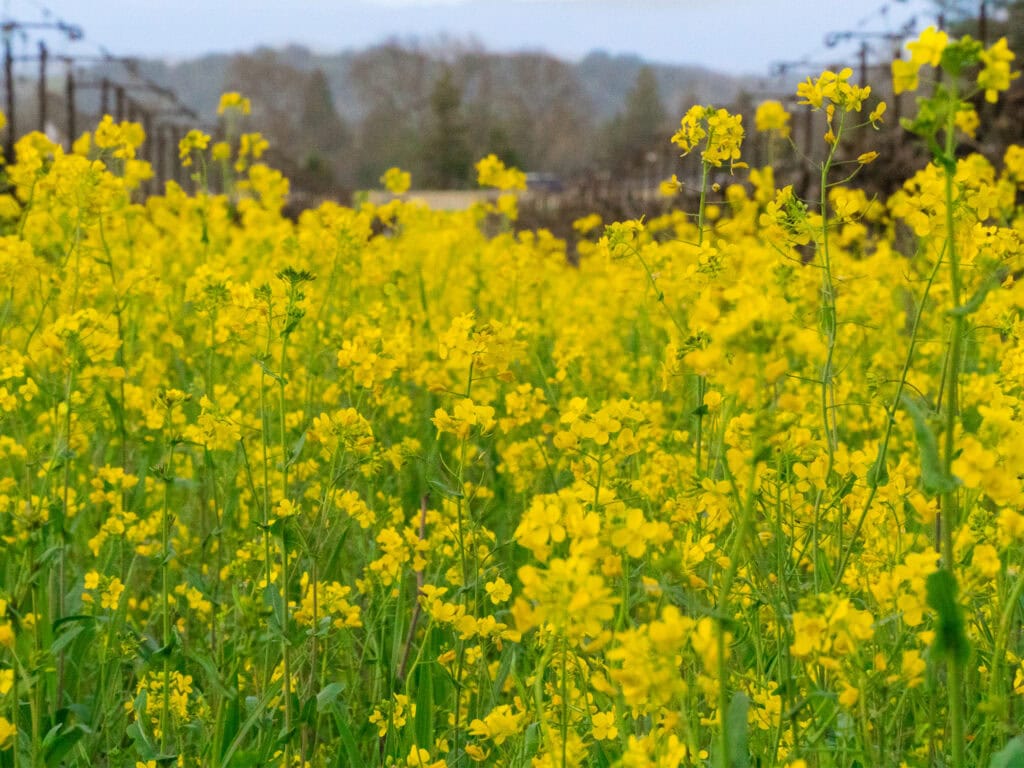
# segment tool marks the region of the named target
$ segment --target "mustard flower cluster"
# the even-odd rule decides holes
[[[68,153],[36,133],[19,139],[0,201],[0,752],[2,764],[380,766],[857,766],[1012,764],[1024,688],[1021,605],[1024,555],[1024,305],[1018,284],[1024,265],[1024,147],[993,160],[956,149],[959,103],[968,90],[1002,92],[1013,77],[1005,45],[983,51],[927,30],[893,74],[907,86],[924,66],[950,67],[951,46],[975,56],[913,120],[934,153],[886,200],[830,176],[836,162],[862,167],[847,140],[854,113],[884,111],[846,69],[804,82],[798,96],[828,120],[820,199],[806,201],[762,167],[715,191],[708,168],[743,169],[741,117],[706,105],[688,110],[671,141],[704,169],[701,210],[608,224],[592,214],[574,223],[576,244],[516,225],[514,198],[447,213],[398,197],[382,205],[324,203],[292,220],[283,215],[289,182],[263,162],[259,135],[186,136],[180,159],[197,169],[189,189],[169,182],[161,194],[140,198],[139,128],[106,120]],[[521,189],[523,174],[487,157],[478,164],[481,185]],[[778,103],[758,109],[756,128],[785,138],[791,119]],[[203,171],[219,162],[237,175],[215,192]],[[382,181],[396,195],[409,187],[408,174],[391,168]],[[228,93],[224,116],[244,117],[248,101]]]

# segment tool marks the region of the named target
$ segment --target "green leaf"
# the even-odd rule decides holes
[[[737,692],[731,698],[726,715],[726,724],[729,744],[730,768],[750,768],[750,759],[748,741],[748,721],[749,699],[743,692]]]
[[[337,705],[333,705],[335,723],[344,746],[344,751],[339,750],[335,765],[339,767],[363,765],[365,761],[361,758],[356,740],[353,734],[347,717],[342,713]],[[347,760],[343,759],[347,756]]]
[[[179,640],[177,632],[172,630],[169,642],[165,645],[155,650],[146,661],[159,660],[171,657],[175,649],[179,644]]]
[[[611,768],[612,762],[603,746],[599,743],[595,744],[597,751],[596,757],[597,763],[597,768]]]
[[[527,726],[524,738],[523,749],[523,755],[528,759],[532,758],[537,754],[540,744],[540,731],[539,724],[535,722]]]
[[[293,740],[299,729],[299,723],[297,722],[292,724],[290,728],[286,728],[282,727],[278,732],[275,746],[282,747]]]
[[[854,487],[856,482],[856,474],[852,473],[848,473],[843,480],[843,485],[835,492],[834,499],[838,501],[842,499],[850,493]]]
[[[291,452],[287,460],[286,466],[290,467],[296,463],[304,448],[307,438],[307,433],[303,432],[300,438],[293,444]]]
[[[414,725],[417,743],[421,745],[434,744],[434,732],[433,734],[435,705],[432,664],[419,664],[416,668],[417,685],[416,696],[416,711]]]
[[[231,761],[230,768],[255,768],[264,764],[261,756],[259,752],[255,750],[240,750],[234,753]]]
[[[226,687],[222,679],[216,664],[209,656],[198,651],[190,647],[186,655],[188,659],[192,660],[202,668],[206,675],[206,679],[218,695],[227,699],[236,695]]]
[[[54,631],[67,624],[72,623],[93,623],[96,621],[96,617],[88,614],[76,614],[62,617],[55,620],[52,626]]]
[[[69,626],[66,630],[59,633],[51,645],[51,653],[57,655],[66,649],[81,633],[83,629],[83,625],[78,624]]]
[[[516,658],[516,648],[514,644],[508,644],[503,652],[491,689],[489,709],[494,709],[497,705],[499,701],[506,681],[513,668]]]
[[[272,631],[279,636],[283,632],[284,602],[276,584],[268,584],[263,591],[263,596],[264,604],[271,609],[271,617],[270,626]]]
[[[966,69],[980,63],[980,57],[983,47],[980,42],[969,37],[965,36],[948,44],[943,50],[941,55],[940,66],[955,79]],[[942,90],[947,93],[946,89]]]
[[[880,455],[872,465],[867,474],[867,481],[870,488],[883,487],[888,484],[890,478],[884,457]]]
[[[974,295],[965,303],[948,311],[949,316],[966,316],[975,312],[981,307],[988,293],[999,284],[993,279],[989,279],[982,283],[982,284]]]
[[[939,458],[938,444],[935,436],[928,423],[927,418],[922,408],[910,397],[905,392],[901,398],[901,402],[913,420],[915,436],[919,448],[921,467],[921,475],[923,490],[930,495],[936,495],[954,490],[956,486],[956,482],[954,478],[946,473]]]
[[[341,693],[346,689],[345,683],[335,682],[327,685],[317,693],[316,700],[317,711],[321,713],[329,709],[337,700]]]
[[[261,698],[249,697],[252,701],[250,706],[251,712],[239,729],[235,737],[228,746],[221,758],[220,768],[230,768],[234,765],[233,757],[240,749],[244,738],[268,709],[271,701],[279,694],[282,684],[281,680],[276,680],[266,688]]]
[[[115,424],[119,432],[123,433],[125,430],[124,417],[120,402],[117,400],[109,390],[104,390],[103,394],[107,403],[111,410]]]
[[[966,635],[964,621],[961,609],[957,601],[957,581],[951,570],[943,569],[930,574],[926,583],[926,602],[936,612],[938,621],[933,647],[939,655],[950,654],[958,665],[966,663],[969,653],[969,643]]]
[[[223,759],[229,744],[233,742],[238,733],[240,725],[241,711],[239,699],[237,673],[234,677],[234,684],[235,690],[226,702],[226,706],[223,716],[223,723],[222,727],[217,735],[219,747],[216,754],[217,759]]]
[[[429,479],[429,485],[436,489],[449,498],[460,498],[464,495],[462,491],[449,486],[442,481],[434,479]]]
[[[79,740],[90,731],[82,724],[77,724],[66,729],[61,725],[54,726],[47,734],[43,741],[43,751],[45,764],[49,768],[55,768],[60,765],[63,759]]]
[[[42,552],[37,558],[35,562],[36,566],[49,566],[58,562],[62,549],[60,546],[53,546]]]
[[[127,726],[127,734],[131,738],[142,761],[153,759],[156,753],[156,748],[147,731],[146,722],[147,692],[143,689],[134,700],[133,706],[136,721]]]
[[[253,361],[261,370],[264,374],[279,384],[285,384],[286,382],[282,376],[268,367],[265,361],[259,358],[254,356]]]
[[[53,627],[55,638],[51,646],[51,652],[56,655],[64,650],[86,629],[91,630],[96,620],[93,616],[81,614],[63,617],[54,621]]]
[[[1024,768],[1024,737],[1018,736],[1013,739],[999,752],[992,757],[989,768]]]

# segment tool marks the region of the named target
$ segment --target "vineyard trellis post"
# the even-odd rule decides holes
[[[68,57],[66,61],[67,68],[65,85],[67,132],[68,151],[71,151],[77,131],[76,120],[76,85],[74,75],[72,58]]]
[[[9,163],[13,158],[14,138],[16,135],[16,128],[15,95],[14,91],[15,87],[13,67],[13,55],[9,33],[5,26],[4,49],[4,72],[6,99],[7,133],[5,156]]]
[[[40,40],[38,43],[39,72],[38,77],[38,128],[40,132],[46,133],[47,109],[47,69],[49,54],[47,47],[44,41]]]

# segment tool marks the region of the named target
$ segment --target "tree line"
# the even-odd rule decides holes
[[[549,173],[567,180],[602,179],[639,182],[649,187],[678,169],[678,159],[668,140],[685,110],[695,103],[711,103],[744,112],[748,133],[753,133],[753,110],[766,89],[765,78],[736,78],[697,67],[650,64],[637,57],[596,52],[574,63],[538,51],[499,55],[472,42],[443,39],[428,42],[393,39],[363,50],[324,55],[299,46],[209,56],[173,63],[145,59],[136,65],[143,75],[176,91],[183,101],[214,124],[219,94],[236,90],[251,98],[253,111],[248,129],[261,131],[272,144],[271,162],[289,175],[295,188],[316,195],[343,197],[352,190],[376,187],[385,169],[396,165],[412,173],[415,188],[455,189],[473,187],[473,162],[490,153],[523,170]],[[1024,51],[1024,1],[987,0],[987,15],[979,19],[977,0],[945,0],[935,4],[955,34],[969,32],[990,41],[1007,34],[1012,50]],[[860,175],[862,185],[882,193],[920,161],[897,125],[898,110],[894,110],[884,131],[867,138],[882,157]],[[977,150],[995,156],[1007,143],[1021,140],[1020,110],[1024,108],[1024,82],[1018,80],[997,109],[978,103],[985,112],[985,132],[971,142]],[[792,92],[793,83],[775,81],[766,86],[779,93]],[[887,77],[887,67],[879,64],[872,79]],[[871,83],[886,98],[887,83]]]
[[[669,168],[673,154],[668,140],[683,109],[698,101],[728,102],[740,93],[747,81],[699,68],[648,64],[636,57],[594,53],[575,63],[540,52],[497,54],[471,44],[447,40],[431,44],[393,40],[359,51],[324,57],[298,46],[208,57],[172,64],[156,61],[140,61],[138,69],[151,79],[175,89],[198,113],[214,121],[217,98],[222,91],[240,91],[252,100],[251,130],[260,130],[275,148],[271,161],[291,176],[296,187],[317,194],[338,194],[351,189],[374,187],[385,169],[396,165],[412,172],[415,187],[449,189],[473,187],[473,162],[490,153],[524,170],[549,173],[565,179],[594,174],[617,177],[656,176]]]

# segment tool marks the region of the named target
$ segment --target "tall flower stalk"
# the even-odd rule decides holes
[[[937,656],[945,660],[948,718],[946,745],[951,765],[957,768],[967,765],[967,730],[964,675],[970,654],[962,610],[957,599],[960,579],[955,545],[962,521],[961,488],[953,467],[960,449],[962,414],[960,387],[964,364],[964,341],[970,314],[978,309],[988,290],[983,285],[968,303],[963,300],[965,288],[960,245],[966,226],[960,221],[963,196],[958,182],[957,131],[972,133],[977,120],[974,108],[964,97],[968,72],[977,71],[976,87],[990,103],[996,101],[999,92],[1010,87],[1012,53],[1006,50],[1005,38],[987,49],[969,36],[952,42],[946,33],[929,26],[916,41],[909,44],[910,58],[893,61],[894,92],[917,90],[921,69],[927,66],[941,70],[931,96],[918,99],[918,114],[902,122],[905,128],[924,139],[941,174],[941,202],[930,228],[944,237],[938,260],[948,265],[949,337],[938,403],[941,438],[940,446],[922,416],[908,402],[921,450],[922,480],[927,490],[939,495],[940,513],[937,519],[936,545],[941,554],[942,569],[928,577],[928,604],[938,615],[940,630],[934,646]],[[993,660],[997,669],[1003,659]]]

